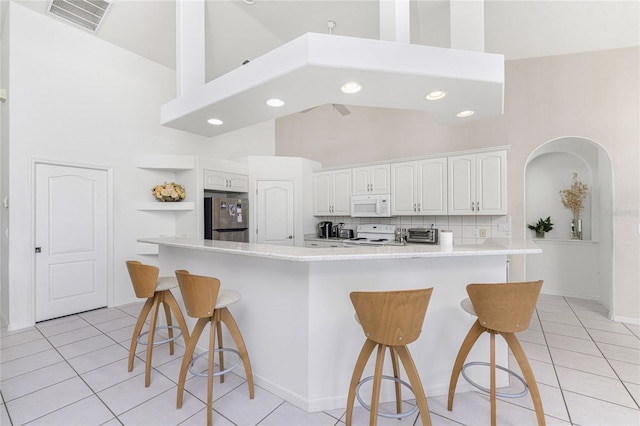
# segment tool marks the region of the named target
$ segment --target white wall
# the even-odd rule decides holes
[[[114,210],[113,238],[114,244],[113,286],[112,303],[118,305],[135,299],[124,264],[125,260],[135,258],[147,262],[156,262],[152,257],[136,257],[136,238],[144,236],[175,233],[175,213],[136,211],[138,202],[151,201],[151,187],[176,176],[172,173],[135,168],[135,157],[141,154],[199,154],[210,157],[219,152],[224,156],[246,154],[255,149],[273,153],[273,143],[256,132],[250,143],[245,146],[241,137],[232,144],[225,144],[158,125],[160,106],[175,97],[175,71],[162,66],[98,39],[90,34],[11,1],[9,33],[3,33],[3,71],[8,68],[11,78],[9,89],[10,99],[2,108],[2,196],[10,197],[9,224],[10,239],[6,248],[2,247],[3,259],[8,258],[8,274],[2,274],[2,312],[13,328],[28,325],[33,321],[33,213],[38,201],[32,199],[32,163],[37,160],[104,166],[113,170]],[[5,47],[7,43],[9,56],[5,59]],[[188,197],[197,197],[198,193],[188,193]]]

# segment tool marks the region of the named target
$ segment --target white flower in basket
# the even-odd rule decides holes
[[[164,202],[176,202],[181,201],[186,198],[186,193],[183,186],[174,182],[165,182],[164,184],[155,186],[152,191],[153,196],[158,200]]]

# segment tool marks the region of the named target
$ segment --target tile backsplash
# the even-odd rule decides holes
[[[318,222],[326,220],[334,223],[344,223],[345,228],[355,229],[358,224],[378,223],[383,224],[391,224],[405,228],[414,228],[421,227],[428,228],[433,227],[441,230],[446,229],[453,231],[454,239],[454,244],[480,244],[490,238],[511,238],[510,219],[509,215],[501,216],[400,216],[388,218],[355,218],[348,216],[332,216],[316,217]]]

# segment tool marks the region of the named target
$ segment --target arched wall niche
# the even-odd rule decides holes
[[[541,145],[529,156],[525,168],[524,184],[525,188],[525,223],[534,224],[540,218],[550,216],[555,229],[545,235],[545,239],[535,239],[543,250],[542,255],[526,256],[526,279],[545,279],[544,293],[598,300],[611,312],[613,296],[613,223],[612,218],[613,188],[612,163],[608,152],[597,142],[581,137],[569,136],[551,140]],[[562,205],[559,191],[568,188],[572,184],[573,173],[577,173],[580,181],[588,185],[590,189],[581,217],[583,222],[583,240],[571,239],[570,225],[572,213]],[[534,238],[534,232],[525,228],[525,238]]]

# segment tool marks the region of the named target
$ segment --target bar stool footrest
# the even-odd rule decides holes
[[[240,353],[236,350],[231,348],[215,348],[214,353],[221,352],[231,352],[237,355],[238,359],[232,366],[221,371],[215,372],[213,374],[214,377],[223,375],[231,371],[237,367],[242,361]],[[189,372],[196,376],[201,377],[208,377],[208,373],[206,371],[202,373],[198,372],[192,368],[197,360],[208,355],[208,352],[204,352],[193,357],[190,363],[188,368]]]
[[[182,331],[179,326],[160,326],[156,327],[156,331],[163,329],[173,329],[179,331],[173,338],[169,338],[161,340],[154,340],[153,345],[154,347],[158,345],[174,341],[182,336]],[[148,342],[144,337],[144,336],[148,335],[149,331],[144,332],[139,334],[137,338],[137,343],[146,346]]]
[[[379,411],[377,413],[378,416],[386,418],[397,419],[401,419],[412,415],[416,413],[420,408],[416,405],[408,411],[396,414]],[[360,395],[360,387],[365,383],[374,379],[374,376],[368,376],[359,382],[356,387],[355,394],[357,399],[361,406],[367,410],[367,411],[371,411],[371,406],[364,402]],[[413,390],[410,384],[398,378],[392,376],[382,375],[382,379],[391,380],[395,382],[399,383],[409,389],[413,394]]]
[[[529,393],[529,389],[527,384],[524,378],[512,371],[500,365],[496,365],[496,368],[501,370],[509,374],[514,377],[522,383],[524,387],[523,391],[516,393],[508,393],[496,392],[496,397],[509,398],[519,398],[524,396]],[[466,375],[465,370],[468,367],[480,365],[481,366],[490,366],[491,364],[487,362],[470,362],[463,365],[461,372],[462,375],[467,382],[479,390],[487,393],[491,393],[490,389],[484,387],[476,383],[472,380]]]

